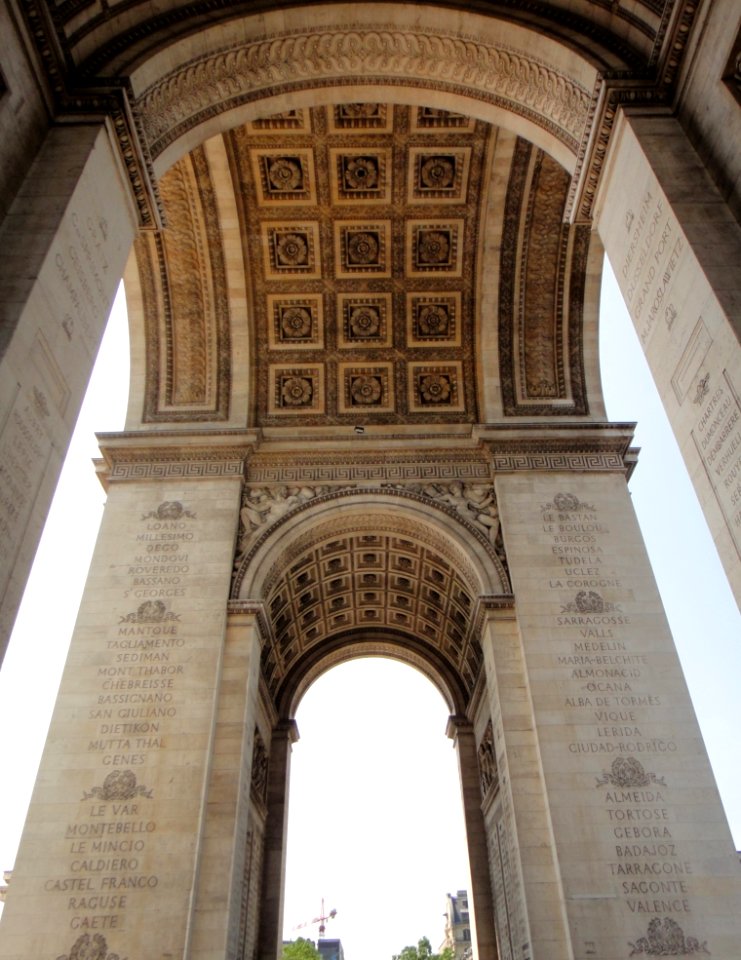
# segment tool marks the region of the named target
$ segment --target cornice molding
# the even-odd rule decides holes
[[[254,447],[241,432],[226,432],[209,436],[190,433],[162,435],[124,434],[98,434],[103,459],[96,462],[98,475],[105,488],[112,482],[238,478],[243,480],[246,460]]]
[[[486,481],[492,479],[485,455],[478,449],[454,451],[444,448],[407,453],[384,450],[361,452],[347,447],[345,451],[319,452],[311,457],[299,454],[257,452],[247,465],[247,480],[251,483],[328,483],[342,485],[359,482],[391,483],[409,481],[459,480]]]
[[[566,218],[575,223],[591,223],[594,210],[594,204],[618,112],[621,107],[652,107],[663,111],[671,108],[681,65],[701,4],[698,0],[683,0],[679,2],[665,4],[662,19],[656,36],[648,70],[641,74],[614,76],[605,75],[598,85],[592,102],[594,113],[593,121],[586,124],[584,136],[577,153],[577,161],[571,184],[565,212]]]
[[[493,474],[521,471],[550,471],[613,472],[622,473],[629,477],[637,461],[637,449],[631,446],[635,423],[560,424],[549,430],[542,424],[530,424],[508,430],[494,425],[477,427],[475,435],[488,454]]]
[[[63,122],[75,121],[88,122],[92,119],[110,122],[111,138],[117,149],[127,177],[139,218],[139,225],[146,230],[162,227],[162,210],[152,165],[141,129],[131,110],[129,91],[125,81],[97,81],[78,83],[70,66],[70,59],[64,48],[64,39],[51,5],[38,0],[25,0],[23,8],[25,19],[42,66],[44,80],[51,98],[55,120]]]

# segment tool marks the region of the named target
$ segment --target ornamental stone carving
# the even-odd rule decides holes
[[[481,793],[484,799],[488,796],[489,792],[498,790],[499,778],[494,748],[493,729],[491,719],[487,725],[484,735],[478,749],[478,757]]]
[[[247,102],[266,88],[290,87],[355,75],[379,80],[401,78],[418,86],[463,86],[488,101],[506,105],[549,130],[575,153],[588,119],[592,93],[563,74],[519,50],[422,30],[404,31],[384,25],[363,30],[296,33],[258,41],[191,61],[145,90],[137,105],[143,130],[154,157],[186,129],[219,112],[223,103]],[[367,111],[376,105],[356,104],[356,119],[367,119]],[[347,105],[343,106],[346,117],[352,116]]]
[[[118,953],[109,952],[106,938],[101,934],[93,934],[85,933],[78,937],[68,954],[60,955],[56,960],[127,960],[127,958],[120,958]]]
[[[350,311],[348,323],[351,332],[354,337],[361,338],[377,337],[381,324],[381,319],[378,309],[371,305],[363,305],[354,308]]]
[[[254,738],[251,774],[251,788],[252,796],[262,805],[266,804],[267,794],[267,782],[269,758],[263,741],[257,729],[255,729]]]
[[[505,556],[500,533],[500,521],[493,488],[490,483],[478,482],[465,483],[455,480],[447,483],[383,483],[374,490],[364,485],[363,492],[399,491],[419,499],[431,501],[463,521],[477,532],[502,561]],[[311,485],[291,486],[281,484],[276,486],[253,487],[246,489],[242,502],[238,543],[234,564],[238,567],[258,536],[283,519],[290,513],[317,498],[330,493],[336,495],[359,492],[355,484],[343,486]]]
[[[344,186],[346,190],[366,190],[374,188],[378,181],[378,161],[374,158],[357,156],[345,158],[343,171],[344,177]]]
[[[251,488],[246,491],[240,512],[240,532],[237,556],[242,556],[257,530],[270,526],[283,518],[294,508],[314,498],[325,491],[325,487],[289,487],[281,485],[271,488]]]
[[[686,937],[683,930],[676,921],[669,917],[660,918],[656,917],[649,922],[647,936],[639,938],[635,943],[630,943],[631,950],[630,957],[642,955],[657,957],[673,957],[688,956],[696,954],[710,955],[705,941],[701,942],[696,937]]]
[[[493,546],[496,542],[500,527],[499,516],[493,488],[489,484],[479,483],[463,483],[458,480],[446,484],[436,483],[422,487],[422,492],[427,496],[453,509],[458,516],[472,524],[482,532]]]
[[[455,177],[455,161],[454,157],[434,156],[423,162],[420,169],[420,181],[424,187],[432,189],[446,189],[453,186]]]

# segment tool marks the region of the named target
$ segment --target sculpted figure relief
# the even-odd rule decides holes
[[[258,528],[271,525],[281,519],[295,507],[325,492],[325,487],[288,487],[283,484],[272,488],[254,488],[246,492],[240,512],[240,533],[238,555],[242,554]]]
[[[432,499],[453,509],[461,518],[477,527],[497,550],[502,554],[502,546],[498,543],[500,524],[493,487],[489,483],[480,482],[464,483],[460,480],[442,483],[414,484],[381,484],[382,488],[403,490]],[[269,487],[254,487],[245,492],[240,513],[240,530],[235,562],[237,566],[260,531],[279,521],[295,508],[328,492],[329,486],[297,486],[277,485]],[[357,489],[353,486],[331,488],[336,492]]]
[[[450,506],[464,519],[478,527],[486,536],[493,546],[496,542],[499,532],[500,522],[493,489],[490,485],[483,483],[472,483],[464,484],[458,480],[447,484],[430,484],[423,488],[422,492],[433,499],[444,502]]]

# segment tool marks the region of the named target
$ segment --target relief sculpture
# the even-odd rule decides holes
[[[497,790],[499,783],[499,777],[494,748],[492,724],[490,720],[478,749],[478,758],[482,798],[486,798],[490,790]]]
[[[108,946],[105,937],[100,934],[91,935],[85,932],[76,940],[69,953],[59,956],[56,960],[126,960],[126,958],[119,958],[118,954],[108,951]]]
[[[442,483],[381,483],[379,489],[387,491],[397,490],[433,501],[476,529],[502,561],[506,562],[500,527],[500,520],[493,487],[485,482],[464,482],[456,480]],[[299,507],[328,493],[337,494],[357,491],[356,484],[337,487],[325,485],[310,486],[306,485],[294,486],[281,485],[249,488],[244,493],[241,510],[238,543],[235,558],[235,567],[237,568],[258,536]]]
[[[701,942],[695,937],[686,937],[681,927],[669,917],[664,917],[663,921],[657,917],[651,920],[648,927],[647,936],[639,938],[635,943],[630,943],[631,949],[630,957],[641,955],[663,957],[671,957],[688,956],[694,954],[701,954],[710,955],[705,942]]]
[[[499,516],[493,488],[485,483],[463,483],[458,480],[445,484],[430,484],[423,487],[421,492],[433,499],[448,505],[463,519],[471,523],[479,529],[493,546],[497,542],[500,526]]]
[[[242,556],[258,530],[269,527],[283,518],[294,508],[326,492],[326,488],[322,486],[314,487],[290,487],[281,485],[271,488],[253,488],[246,491],[240,512],[240,531],[237,555]]]

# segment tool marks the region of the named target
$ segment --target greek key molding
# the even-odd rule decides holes
[[[587,471],[615,471],[624,472],[625,466],[622,456],[617,453],[594,453],[586,451],[582,452],[539,452],[503,453],[493,454],[492,460],[495,472],[512,472],[520,470],[550,470],[559,471],[564,470]]]
[[[137,112],[153,158],[187,130],[229,107],[234,107],[270,93],[322,85],[356,76],[366,83],[408,83],[459,92],[511,109],[546,129],[576,153],[589,116],[593,93],[547,64],[514,48],[494,46],[473,38],[438,34],[430,30],[406,31],[384,24],[358,30],[332,30],[286,33],[241,46],[235,46],[195,60],[178,68],[145,90],[137,101]]]
[[[486,443],[490,451],[492,468],[495,473],[538,470],[555,471],[602,472],[619,472],[629,476],[635,464],[634,448],[629,447],[625,436],[613,439],[597,440],[591,442],[565,441],[510,441]]]
[[[215,460],[210,457],[205,457],[201,460],[196,459],[170,460],[134,461],[117,463],[112,466],[108,475],[108,481],[125,481],[187,479],[242,477],[244,468],[243,457],[230,461]]]
[[[446,450],[425,455],[418,454],[391,458],[386,454],[347,455],[337,454],[313,458],[259,454],[251,458],[247,466],[247,482],[252,483],[283,483],[287,484],[306,483],[342,483],[367,482],[388,483],[410,481],[440,481],[444,480],[487,481],[491,479],[490,467],[482,455],[477,458],[469,451],[463,451],[457,456]]]
[[[196,447],[191,450],[184,448],[170,450],[160,447],[153,450],[133,449],[102,445],[105,460],[97,460],[98,473],[104,483],[133,481],[235,478],[243,478],[245,461],[248,451],[247,447]],[[184,438],[183,445],[188,444]]]

